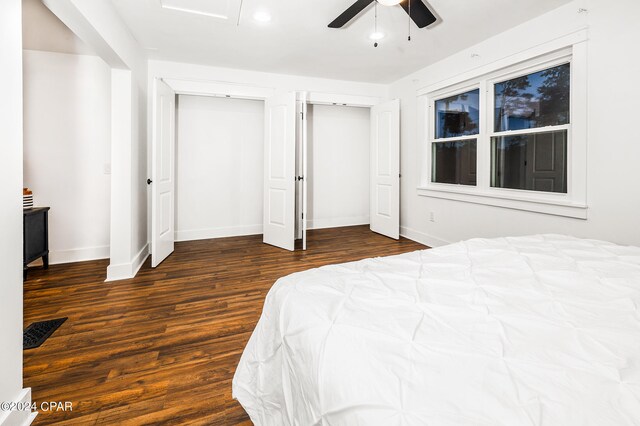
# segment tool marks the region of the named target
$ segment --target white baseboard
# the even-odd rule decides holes
[[[307,229],[320,229],[351,226],[366,225],[370,224],[370,216],[355,216],[351,217],[328,218],[314,219],[307,219]]]
[[[50,251],[49,258],[49,264],[60,264],[78,262],[102,259],[108,259],[110,255],[109,246],[104,246],[100,247],[95,247],[76,249],[68,250]]]
[[[147,258],[150,254],[150,248],[149,244],[145,244],[145,245],[137,254],[132,263],[132,276],[131,278],[135,277]]]
[[[31,424],[37,415],[37,412],[32,412],[29,410],[17,410],[13,411],[5,412],[0,411],[0,426],[27,426]],[[31,404],[31,388],[25,388],[20,393],[17,399],[13,402],[23,406]]]
[[[149,244],[146,244],[136,255],[133,260],[129,263],[113,265],[109,265],[107,269],[107,278],[105,282],[115,281],[134,278],[144,262],[149,255]]]
[[[181,242],[182,241],[189,241],[219,238],[239,236],[256,235],[263,233],[263,226],[261,225],[252,225],[229,227],[178,231],[175,232],[175,241]]]
[[[450,242],[440,238],[432,236],[410,228],[404,227],[400,227],[400,235],[411,240],[418,242],[432,248],[446,245],[451,244]]]
[[[110,256],[109,246],[102,247],[95,247],[65,250],[51,250],[49,253],[49,263],[50,265],[71,263],[103,259],[108,259]],[[39,259],[30,264],[32,266],[38,266],[42,265],[42,260]]]
[[[251,225],[230,227],[175,231],[175,241],[179,242],[240,236],[255,235],[263,234],[263,226],[259,224],[257,225]],[[320,219],[311,219],[307,220],[307,229],[319,229],[350,226],[367,225],[370,223],[369,216],[358,216],[354,217],[347,217]]]

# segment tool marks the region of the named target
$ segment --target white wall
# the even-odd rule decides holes
[[[51,263],[62,263],[109,257],[110,201],[110,175],[105,173],[105,167],[110,167],[110,133],[111,71],[99,57],[59,53],[24,50],[24,185],[34,190],[34,201],[37,206],[49,206],[49,246]]]
[[[619,243],[640,244],[640,228],[637,221],[640,216],[640,182],[636,174],[637,162],[640,157],[640,141],[631,124],[638,109],[640,58],[635,53],[634,40],[640,39],[640,26],[636,25],[640,12],[640,3],[635,0],[621,0],[609,2],[578,0],[474,46],[394,83],[391,88],[391,97],[400,97],[402,102],[401,185],[401,222],[403,234],[433,245],[475,237],[491,237],[539,233],[559,233],[610,240]],[[588,176],[587,189],[588,221],[420,196],[415,188],[420,184],[421,141],[417,140],[418,124],[416,94],[417,90],[563,36],[589,25],[588,58]],[[429,222],[430,212],[434,213],[435,222]],[[587,7],[588,13],[578,11]]]
[[[307,113],[308,133],[308,225],[309,229],[368,224],[369,220],[370,142],[370,108],[364,108],[323,105],[310,105]]]
[[[30,402],[30,392],[22,392],[22,332],[23,310],[22,257],[22,212],[21,199],[22,177],[22,140],[23,136],[22,123],[22,33],[21,0],[5,0],[0,3],[0,66],[4,83],[3,100],[0,104],[0,130],[2,134],[2,154],[0,158],[0,225],[1,234],[0,249],[0,401],[23,401]],[[19,425],[27,421],[28,413],[15,411],[9,412],[0,411],[0,425]]]
[[[197,96],[179,96],[177,119],[176,164],[176,240],[180,241],[262,233],[263,202],[264,102],[260,101]]]

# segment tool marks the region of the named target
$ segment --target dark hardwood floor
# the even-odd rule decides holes
[[[178,243],[174,254],[156,269],[151,269],[148,259],[135,279],[110,283],[104,283],[107,260],[51,266],[49,270],[33,269],[24,285],[24,323],[66,316],[70,318],[41,348],[24,351],[24,386],[33,388],[33,401],[72,401],[72,412],[40,412],[34,424],[85,425],[102,424],[117,425],[170,424],[234,425],[251,425],[243,409],[231,396],[231,381],[242,351],[261,313],[264,298],[276,279],[294,272],[329,264],[402,253],[426,248],[405,238],[397,241],[374,234],[364,226],[311,231],[307,251],[288,252],[261,243],[261,236],[239,237]]]

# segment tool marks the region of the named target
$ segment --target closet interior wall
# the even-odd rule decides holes
[[[264,131],[264,101],[205,96],[179,95],[177,104],[176,171],[176,212],[175,219],[176,241],[181,241],[256,234],[262,234],[263,207]]]
[[[314,229],[369,224],[370,204],[370,108],[333,105],[308,104],[307,109],[307,160],[308,164],[307,177],[308,199],[306,216],[308,229]]]

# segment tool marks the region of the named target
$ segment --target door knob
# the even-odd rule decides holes
[[[146,181],[149,186],[153,181],[151,179],[147,179],[147,181]]]

